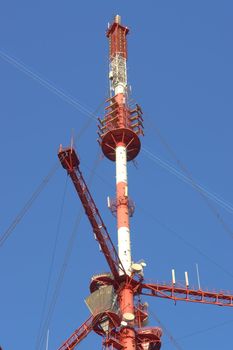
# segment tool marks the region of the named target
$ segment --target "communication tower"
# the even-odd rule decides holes
[[[109,73],[110,95],[106,102],[104,118],[98,118],[98,141],[105,156],[116,164],[116,199],[108,199],[108,205],[117,219],[118,251],[116,249],[100,214],[91,195],[80,169],[80,162],[76,152],[72,147],[64,148],[60,147],[58,156],[62,165],[68,173],[79,196],[94,233],[94,237],[98,242],[108,264],[110,272],[93,276],[90,285],[90,294],[86,299],[86,303],[92,315],[62,344],[59,350],[72,350],[93,330],[103,338],[103,345],[106,349],[125,350],[160,350],[162,331],[160,327],[147,327],[148,313],[147,304],[141,301],[140,295],[145,295],[163,298],[223,306],[233,307],[233,295],[206,291],[200,289],[196,290],[189,288],[188,276],[186,272],[186,284],[183,288],[176,286],[174,269],[172,273],[172,283],[168,284],[154,283],[147,283],[144,279],[143,269],[145,262],[133,263],[132,259],[130,237],[130,219],[134,211],[134,205],[128,194],[127,162],[132,161],[139,154],[141,145],[139,137],[143,134],[143,121],[141,108],[137,103],[133,107],[129,104],[127,74],[127,36],[129,29],[121,23],[121,19],[118,14],[107,30],[107,37],[109,41]]]

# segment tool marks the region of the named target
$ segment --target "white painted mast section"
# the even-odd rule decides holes
[[[131,267],[132,263],[131,254],[130,231],[129,226],[124,226],[118,227],[118,254],[120,259],[127,274],[131,276]],[[125,190],[124,196],[128,197],[128,193],[127,172],[127,151],[125,146],[121,145],[116,147],[116,177],[117,191],[119,186],[121,183]],[[119,272],[120,274],[124,274],[120,269]],[[128,219],[126,224],[130,224]],[[127,212],[125,215],[128,215],[128,207]]]

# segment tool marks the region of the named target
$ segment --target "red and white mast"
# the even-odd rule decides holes
[[[127,274],[131,275],[131,267],[132,263],[131,254],[130,231],[129,220],[128,204],[126,199],[128,195],[127,166],[127,149],[123,139],[116,143],[115,151],[116,155],[115,162],[116,160],[116,192],[117,214],[118,244],[118,254],[121,261]],[[124,127],[125,117],[124,109],[126,105],[127,89],[127,68],[126,64],[127,60],[127,47],[126,36],[128,32],[127,27],[121,27],[121,19],[119,15],[117,15],[113,24],[109,29],[107,35],[109,39],[110,53],[109,77],[110,81],[110,93],[113,93],[115,100],[121,107],[118,118],[119,118],[119,127]]]
[[[106,113],[104,117],[100,122],[99,128],[100,132],[100,137],[99,142],[102,148],[104,155],[109,159],[116,162],[116,199],[114,203],[117,219],[118,243],[118,254],[127,276],[131,276],[132,272],[131,269],[132,265],[130,235],[130,226],[129,219],[131,208],[128,193],[127,166],[127,161],[131,161],[136,157],[140,150],[140,145],[139,134],[142,134],[142,124],[141,109],[137,104],[134,109],[130,109],[128,103],[127,66],[127,42],[126,37],[129,31],[129,29],[121,24],[121,17],[117,15],[107,31],[107,36],[109,40],[109,65],[110,97],[107,101]],[[134,303],[134,293],[131,284],[125,280],[118,294],[118,299],[121,312],[124,321],[126,321],[127,327],[123,328],[121,334],[121,344],[125,349],[132,350],[136,348],[136,338],[135,331],[131,324],[135,318]],[[119,270],[119,275],[123,274],[122,270]]]
[[[110,96],[107,101],[106,112],[102,119],[99,118],[99,142],[105,156],[112,161],[116,162],[116,199],[109,202],[112,211],[117,217],[118,247],[118,254],[97,207],[80,170],[80,161],[73,147],[64,148],[60,147],[58,154],[59,160],[70,176],[91,225],[95,238],[99,244],[109,266],[111,272],[93,276],[90,285],[90,294],[85,302],[93,315],[78,328],[58,350],[72,350],[93,330],[103,338],[103,345],[106,350],[160,350],[162,331],[159,327],[145,327],[148,316],[147,305],[142,303],[139,296],[144,295],[160,297],[176,301],[180,300],[205,304],[233,307],[233,295],[221,292],[220,293],[191,289],[186,281],[185,287],[175,285],[175,278],[170,284],[148,283],[143,281],[141,264],[132,264],[130,238],[130,217],[133,213],[133,205],[128,195],[127,162],[133,160],[140,151],[140,144],[139,135],[143,134],[142,115],[141,108],[137,104],[133,107],[129,106],[128,97],[127,74],[127,36],[129,29],[121,24],[121,17],[117,15],[107,31],[107,36],[109,40],[109,66]]]
[[[100,120],[101,126],[99,126],[100,132],[100,142],[104,154],[108,158],[116,162],[116,199],[115,204],[117,219],[118,241],[118,255],[128,276],[131,275],[131,270],[132,260],[131,255],[130,232],[129,216],[130,206],[128,194],[127,162],[135,158],[140,149],[140,143],[138,135],[142,132],[141,115],[139,106],[132,110],[128,107],[128,103],[127,65],[127,42],[126,37],[129,31],[129,29],[121,24],[121,17],[117,15],[107,31],[107,36],[109,40],[109,69],[110,91],[110,97],[107,101],[106,113],[104,119]],[[123,274],[121,269],[120,274]]]

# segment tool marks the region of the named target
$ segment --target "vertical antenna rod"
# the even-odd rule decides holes
[[[196,265],[196,269],[197,275],[198,285],[198,289],[201,290],[200,279],[199,270],[197,262]]]
[[[46,350],[50,349],[49,348],[49,328],[47,331],[46,344]]]

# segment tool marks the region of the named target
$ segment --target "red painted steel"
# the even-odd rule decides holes
[[[148,346],[150,343],[150,347],[149,348],[155,350],[159,350],[161,347],[161,340],[162,332],[161,328],[157,327],[145,327],[147,328],[142,328],[137,330],[137,349],[140,350],[145,350],[145,348],[148,349]]]
[[[209,304],[221,306],[226,306],[233,307],[233,295],[229,293],[223,292],[216,292],[200,290],[190,289],[188,288],[176,287],[172,285],[156,284],[157,283],[151,284],[141,283],[138,289],[138,292],[143,295],[154,296],[162,298],[170,299],[176,301],[183,301],[200,303],[205,304]]]
[[[60,148],[58,155],[60,161],[62,165],[67,171],[72,181],[81,201],[84,208],[86,214],[92,227],[95,237],[100,245],[102,251],[106,259],[112,273],[117,282],[119,278],[119,268],[125,273],[123,266],[119,258],[106,227],[92,197],[85,181],[81,172],[79,168],[79,160],[76,153],[74,149],[70,148],[64,149]]]
[[[124,349],[131,350],[135,350],[137,346],[136,345],[136,333],[134,327],[132,327],[128,326],[130,327],[125,327],[121,329],[120,336],[120,338],[121,344]]]
[[[90,316],[79,328],[75,330],[71,336],[61,345],[58,350],[73,350],[93,329],[94,324],[93,321],[93,316]]]
[[[116,198],[117,208],[117,226],[118,228],[123,227],[128,227],[129,229],[129,218],[128,199],[128,195],[126,195],[127,187],[127,183],[123,182],[121,182],[117,184],[117,194]]]
[[[119,53],[125,58],[127,58],[127,44],[126,35],[128,34],[129,30],[128,28],[123,26],[119,23],[113,22],[106,34],[109,39],[109,54],[110,58],[114,57],[115,55]]]
[[[99,118],[98,132],[99,138],[98,142],[100,143],[104,155],[110,160],[115,161],[115,151],[117,144],[121,142],[125,144],[127,148],[127,160],[129,161],[134,159],[140,151],[141,146],[139,138],[139,135],[143,135],[142,112],[140,106],[136,104],[132,110],[128,105],[126,87],[124,93],[120,92],[111,97],[105,102],[109,103],[105,109],[106,111],[105,115],[102,120]],[[127,41],[126,36],[128,32],[128,28],[123,26],[115,19],[107,31],[107,36],[109,40],[109,46],[110,50],[109,55],[110,62],[113,62],[119,56],[126,60],[127,60]],[[127,84],[126,80],[124,83]]]
[[[169,299],[173,300],[233,307],[233,295],[225,292],[213,292],[180,287],[174,285],[155,283],[144,283],[143,274],[131,272],[131,266],[126,274],[106,227],[100,215],[79,168],[80,162],[75,150],[71,148],[62,149],[62,146],[57,154],[62,165],[67,171],[75,187],[91,225],[96,239],[100,245],[101,249],[104,254],[113,276],[109,274],[103,274],[93,277],[90,286],[91,293],[110,285],[114,286],[114,292],[118,302],[115,304],[121,311],[104,312],[100,315],[91,316],[85,323],[74,332],[71,336],[58,350],[71,350],[93,330],[104,338],[103,346],[112,350],[160,350],[162,331],[159,327],[141,327],[147,323],[148,315],[146,304],[142,304],[140,300],[136,306],[134,300],[135,296],[143,295]],[[127,76],[126,71],[127,49],[127,40],[128,28],[121,25],[119,15],[106,31],[109,39],[110,59],[111,67],[116,67],[113,63],[123,65],[121,85],[119,90],[117,77],[113,90],[116,95],[108,98],[103,119],[98,118],[99,122],[98,128],[99,142],[105,156],[112,161],[116,161],[116,147],[125,146],[127,154],[127,161],[133,160],[140,151],[141,144],[139,138],[143,133],[143,124],[142,111],[139,105],[131,109],[127,100]],[[127,182],[127,176],[122,176],[123,180],[118,181],[116,192],[116,206],[118,233],[120,228],[123,233],[129,229],[129,206]],[[122,159],[119,161],[121,169],[125,169]],[[108,330],[102,326],[104,322]],[[122,270],[124,275],[120,276]]]
[[[111,160],[115,162],[115,151],[117,144],[122,142],[126,145],[127,149],[127,160],[129,161],[134,159],[140,151],[141,145],[139,137],[140,135],[144,135],[143,130],[143,124],[142,111],[139,105],[135,104],[137,105],[132,109],[128,107],[126,98],[123,94],[119,94],[106,101],[110,103],[106,108],[106,113],[103,119],[99,118],[98,133],[99,137],[98,141],[100,144],[103,152],[106,157]]]
[[[134,294],[132,286],[129,284],[125,283],[122,289],[118,291],[118,297],[122,316],[123,315],[127,313],[134,314]]]

